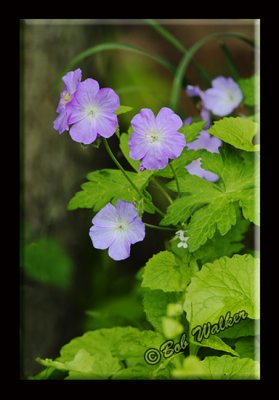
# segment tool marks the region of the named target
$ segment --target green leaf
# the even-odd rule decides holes
[[[218,380],[256,380],[260,378],[259,363],[248,358],[241,358],[224,355],[220,357],[212,356],[214,357],[207,357],[201,362],[197,357],[191,356],[185,358],[182,368],[175,369],[172,373],[173,377],[177,379],[189,379]]]
[[[196,273],[186,291],[186,300],[184,306],[188,320],[191,324],[191,330],[197,326],[203,326],[204,323],[217,324],[221,316],[225,317],[229,311],[231,316],[243,310],[247,313],[249,318],[255,319],[259,319],[259,284],[258,280],[259,276],[259,260],[254,258],[250,255],[245,255],[235,255],[231,258],[225,257],[219,259],[210,264],[205,264],[200,271]]]
[[[239,209],[241,206],[244,217],[255,223],[259,224],[259,206],[255,207],[255,196],[258,195],[259,177],[258,161],[252,153],[244,153],[240,156],[235,150],[221,149],[221,154],[205,155],[204,158],[203,167],[216,173],[221,177],[218,184],[208,182],[196,176],[191,175],[187,173],[178,178],[181,191],[184,195],[172,203],[168,208],[165,216],[161,222],[162,225],[167,225],[187,222],[189,239],[188,243],[190,252],[194,252],[215,235],[217,229],[222,236],[226,234],[236,222],[236,218],[239,213]],[[170,190],[177,191],[176,181],[171,181],[167,186]],[[191,216],[190,222],[187,220]]]
[[[37,360],[43,365],[65,371],[70,375],[65,379],[110,379],[119,373],[122,369],[140,366],[147,366],[144,357],[145,352],[150,348],[159,348],[164,341],[164,337],[158,333],[151,331],[141,331],[135,328],[129,327],[117,327],[109,329],[102,329],[88,332],[83,335],[72,340],[62,348],[60,352],[61,356],[54,360]],[[147,365],[151,376],[159,366]]]
[[[239,356],[238,352],[234,350],[219,337],[217,336],[209,336],[206,340],[205,338],[200,342],[198,342],[190,338],[190,342],[200,347],[206,347],[211,348],[215,350],[222,351],[229,353],[236,356]]]
[[[133,111],[133,107],[128,106],[120,105],[118,109],[115,112],[116,115],[120,115],[131,111],[132,109]]]
[[[91,208],[96,212],[103,208],[107,203],[112,202],[114,205],[118,199],[134,202],[139,199],[139,195],[126,179],[120,170],[108,169],[104,169],[89,173],[87,176],[88,182],[81,185],[82,191],[76,193],[74,197],[70,201],[68,205],[68,210],[74,210],[80,208]],[[150,171],[138,172],[140,173],[128,172],[127,173],[137,187],[141,190],[146,186],[151,175]],[[151,211],[149,206],[148,210]],[[145,208],[147,212],[147,207],[145,207]]]
[[[233,339],[246,336],[254,336],[259,334],[259,321],[257,320],[253,320],[248,318],[244,320],[242,320],[237,324],[219,333],[218,336],[222,338],[228,338]]]
[[[176,225],[180,222],[184,223],[191,214],[194,207],[202,205],[208,203],[209,201],[219,197],[222,194],[218,186],[204,180],[194,175],[187,174],[179,180],[180,188],[181,192],[187,192],[191,193],[191,196],[187,195],[176,199],[168,208],[165,217],[161,220],[160,225]],[[171,190],[177,190],[176,184],[173,180],[171,183],[167,185]]]
[[[249,78],[245,79],[239,79],[238,82],[239,84],[244,97],[244,104],[248,105],[249,106],[254,106],[256,103],[256,89],[259,85],[259,76],[255,75],[254,75]]]
[[[247,231],[249,225],[250,225],[249,221],[242,219],[237,222],[226,235],[222,236],[219,232],[216,232],[213,238],[209,240],[203,245],[194,253],[194,257],[199,260],[201,260],[202,264],[213,261],[218,258],[225,256],[231,256],[239,251],[244,248],[244,244],[240,242],[243,240],[245,232]]]
[[[23,252],[23,268],[26,275],[31,278],[43,283],[53,285],[63,289],[67,289],[70,287],[71,283],[73,268],[73,264],[71,259],[57,241],[49,238],[43,238],[38,241],[25,245]]]
[[[207,379],[216,379],[229,380],[242,379],[244,380],[259,379],[260,374],[259,369],[259,362],[255,361],[248,358],[238,358],[225,355],[221,357],[207,357],[202,361],[203,365],[207,370]]]
[[[144,310],[146,314],[147,319],[158,332],[163,333],[162,322],[162,317],[166,316],[168,304],[176,302],[180,296],[179,293],[171,292],[165,292],[161,290],[152,290],[145,288],[147,289],[143,289],[143,304]]]
[[[257,337],[243,337],[239,339],[238,339],[235,345],[236,352],[237,351],[240,355],[240,357],[245,358],[258,359],[260,349],[260,345],[259,341]]]
[[[128,144],[130,136],[129,134],[123,133],[122,133],[120,137],[120,148],[122,152],[126,159],[129,163],[134,169],[134,170],[139,171],[139,166],[140,162],[132,159],[129,154],[130,152],[130,150]]]
[[[206,207],[204,207],[195,212],[191,219],[191,223],[188,228],[188,233],[189,239],[188,244],[191,251],[195,251],[209,239],[213,237],[217,229],[221,235],[225,235],[231,228],[232,226],[236,224],[237,218],[235,204],[231,202],[229,203],[226,198],[218,198],[213,201]]]
[[[48,359],[43,360],[39,359],[37,360],[43,365],[47,367],[52,367],[64,371],[68,371],[70,379],[104,379],[112,375],[120,370],[121,368],[118,358],[112,356],[110,352],[105,349],[96,354],[92,355],[86,350],[82,348],[77,351],[77,352],[72,360],[63,362],[55,361]]]
[[[260,146],[252,143],[253,138],[254,138],[258,131],[258,124],[250,119],[249,118],[231,117],[227,117],[215,122],[208,131],[209,133],[227,143],[239,149],[247,151],[259,151]]]
[[[184,359],[182,368],[177,368],[172,371],[172,377],[175,379],[187,379],[191,380],[196,379],[200,379],[204,375],[206,371],[198,357],[194,356],[195,355],[190,355]]]
[[[158,289],[167,292],[176,292],[183,291],[189,282],[190,280],[190,268],[186,265],[181,265],[176,261],[175,257],[171,252],[167,251],[162,251],[151,258],[147,263],[144,269],[142,287],[147,287],[154,290]]]
[[[198,122],[193,123],[190,125],[183,125],[179,130],[179,132],[183,133],[185,137],[186,141],[187,144],[195,140],[200,132],[204,129],[206,122],[204,121],[200,121]]]

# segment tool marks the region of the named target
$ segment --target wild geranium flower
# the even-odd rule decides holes
[[[234,109],[238,107],[242,100],[243,96],[239,86],[232,78],[226,78],[221,76],[216,78],[212,82],[212,88],[205,91],[202,97],[202,102],[205,108],[210,111],[214,114],[218,116],[225,116],[231,113]]]
[[[198,176],[208,181],[212,182],[216,182],[219,178],[219,176],[212,172],[206,170],[201,167],[201,158],[197,158],[199,159],[193,161],[188,165],[185,167],[190,174]]]
[[[141,160],[140,170],[146,169],[151,170],[162,169],[168,164],[169,160],[179,157],[186,144],[184,135],[178,132],[183,123],[180,117],[173,112],[170,108],[163,107],[155,118],[154,113],[150,109],[144,108],[132,119],[131,123],[133,130],[129,141],[130,155],[131,158],[137,160]]]
[[[73,99],[68,109],[68,122],[71,126],[69,132],[72,139],[77,142],[88,144],[94,142],[98,135],[107,138],[111,137],[116,131],[118,124],[117,116],[114,113],[120,106],[119,96],[110,88],[104,88],[100,89],[99,84],[96,80],[90,78],[80,83]]]
[[[211,135],[206,131],[202,130],[196,140],[187,144],[186,147],[193,150],[205,149],[210,152],[213,153],[219,153],[219,148],[222,144],[222,141],[218,138],[215,137]]]
[[[210,127],[211,122],[210,113],[211,112],[217,116],[226,116],[232,113],[234,109],[238,107],[242,100],[243,96],[239,86],[231,77],[227,78],[220,76],[212,80],[212,87],[204,91],[203,91],[197,86],[188,85],[186,88],[186,94],[190,97],[197,96],[201,98],[201,106],[202,104],[201,115],[202,119],[206,121],[206,129]]]
[[[133,204],[129,202],[121,200],[118,200],[115,207],[109,202],[102,210],[100,210],[92,220],[93,225],[90,230],[89,234],[94,247],[98,249],[109,249],[109,256],[115,260],[122,260],[128,258],[130,255],[130,247],[131,245],[143,240],[145,236],[145,225],[138,216],[137,210]]]
[[[60,134],[69,129],[69,126],[67,120],[68,115],[67,113],[68,107],[73,98],[73,96],[77,89],[80,83],[82,74],[81,70],[79,68],[74,71],[69,71],[62,79],[64,86],[64,90],[60,94],[60,100],[58,106],[56,110],[59,114],[54,121],[53,125],[55,130],[57,130]]]

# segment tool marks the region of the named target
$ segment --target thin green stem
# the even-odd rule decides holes
[[[145,19],[145,22],[149,25],[163,37],[177,49],[181,52],[183,53],[186,51],[187,51],[179,40],[174,36],[166,29],[162,26],[156,21],[152,19]]]
[[[147,227],[159,230],[175,231],[177,231],[177,228],[173,228],[163,227],[147,223],[144,223]]]
[[[159,24],[159,23],[152,19],[145,19],[146,23],[148,24],[163,37],[170,43],[178,50],[185,55],[188,51],[180,41],[166,29]],[[211,80],[209,76],[205,70],[194,60],[191,60],[191,63],[198,73],[203,80],[205,84],[210,85],[211,84]]]
[[[172,165],[171,163],[169,164],[170,168],[171,169],[175,179],[177,188],[178,196],[179,197],[181,197],[181,193],[179,184],[177,176],[175,170]]]
[[[62,74],[62,76],[67,72],[71,70],[87,57],[91,56],[100,52],[106,51],[117,50],[124,50],[139,54],[147,57],[157,62],[163,66],[167,69],[174,75],[177,68],[167,60],[159,55],[154,54],[147,51],[141,48],[128,44],[109,42],[107,43],[102,43],[98,45],[89,48],[81,52],[74,57],[67,66]]]
[[[166,215],[147,198],[144,195],[133,182],[127,173],[119,162],[114,155],[108,143],[107,139],[103,138],[103,141],[106,149],[109,155],[112,160],[121,171],[130,184],[140,197],[140,198],[144,198],[146,202],[153,206],[157,213],[159,214],[163,217]]]
[[[173,203],[173,199],[170,196],[161,185],[156,179],[154,176],[152,179],[152,181],[157,188],[168,201],[171,205]]]
[[[133,188],[139,195],[140,197],[144,197],[142,193],[133,182],[127,173],[119,162],[114,155],[108,143],[107,139],[103,138],[103,141],[106,149],[108,153],[112,160],[121,171],[130,184]]]
[[[173,83],[172,91],[171,96],[170,107],[175,111],[176,111],[181,87],[182,85],[183,78],[186,72],[186,70],[191,61],[192,58],[197,51],[206,44],[210,41],[217,38],[230,37],[243,41],[250,45],[254,46],[254,41],[246,36],[239,33],[231,32],[215,32],[204,37],[198,41],[189,49],[187,53],[185,53],[179,65],[178,65],[176,74]]]

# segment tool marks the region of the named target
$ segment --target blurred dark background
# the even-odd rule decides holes
[[[42,369],[35,361],[36,357],[56,357],[60,347],[72,338],[83,333],[86,328],[94,327],[86,317],[85,310],[100,309],[105,302],[124,296],[133,289],[136,273],[154,253],[164,249],[164,240],[170,238],[169,234],[147,230],[146,239],[132,247],[131,259],[116,263],[109,259],[105,251],[98,251],[93,248],[88,234],[93,215],[90,210],[67,211],[66,205],[85,180],[86,173],[97,169],[114,167],[103,148],[85,147],[73,142],[67,132],[59,136],[52,126],[61,88],[61,75],[70,61],[79,53],[97,44],[105,42],[128,43],[161,55],[177,66],[182,54],[142,21],[62,20],[21,20],[22,112],[21,158],[22,187],[21,202],[22,206],[21,235],[22,251],[21,330],[21,375],[26,378]],[[133,115],[142,107],[152,108],[156,112],[163,106],[168,106],[173,76],[165,68],[146,57],[125,51],[118,50],[103,52],[87,58],[77,65],[83,72],[83,79],[90,77],[98,80],[101,87],[111,87],[119,93],[122,104],[134,107],[133,112],[120,117],[120,126],[122,131],[126,130]],[[197,40],[210,33],[231,31],[245,34],[250,37],[255,36],[255,24],[251,21],[188,21],[167,23],[163,25],[181,41],[186,48],[190,48]],[[220,46],[221,40],[213,40],[197,53],[195,60],[203,66],[211,78],[221,75],[230,76],[230,70]],[[255,52],[248,45],[234,39],[224,39],[243,78],[253,75]],[[181,90],[180,108],[185,116],[199,114],[192,102]],[[205,87],[194,68],[190,65],[185,76],[191,84]],[[109,142],[123,164],[127,166],[117,150],[117,141],[112,138]],[[167,205],[159,194],[154,191],[157,203],[163,208]],[[158,222],[155,216],[150,222]]]

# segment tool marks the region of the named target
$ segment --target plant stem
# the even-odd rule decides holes
[[[159,214],[163,217],[166,215],[148,199],[143,195],[143,194],[133,182],[127,173],[119,162],[114,155],[108,143],[107,139],[103,138],[103,141],[106,149],[109,155],[118,168],[119,168],[125,177],[133,188],[138,194],[141,197],[139,198],[144,198],[144,200],[152,206],[157,212]]]
[[[180,62],[177,68],[177,71],[173,83],[170,106],[175,112],[176,110],[180,92],[184,76],[187,68],[190,63],[192,58],[197,51],[211,40],[224,37],[231,37],[236,39],[241,40],[254,47],[254,41],[246,36],[239,33],[231,32],[216,32],[206,36],[199,40],[189,49],[187,53],[185,53]]]
[[[173,199],[170,196],[161,185],[156,179],[154,176],[152,179],[152,181],[157,188],[163,195],[168,201],[171,205],[173,203]]]
[[[138,193],[140,197],[143,197],[143,195],[141,192],[133,182],[127,173],[119,162],[114,155],[107,141],[107,139],[103,138],[103,141],[106,149],[109,155],[113,161],[121,171],[125,177],[129,182],[135,191]]]
[[[177,228],[173,228],[163,227],[147,223],[144,223],[147,227],[159,230],[177,231]]]
[[[146,23],[148,24],[163,37],[170,43],[178,50],[185,55],[188,51],[179,40],[166,29],[153,19],[145,19]],[[195,60],[191,60],[191,63],[198,73],[203,80],[205,84],[210,85],[211,84],[211,80],[207,73]]]
[[[169,165],[173,173],[176,183],[178,193],[178,197],[181,197],[181,193],[179,184],[177,176],[175,171],[171,163]]]

